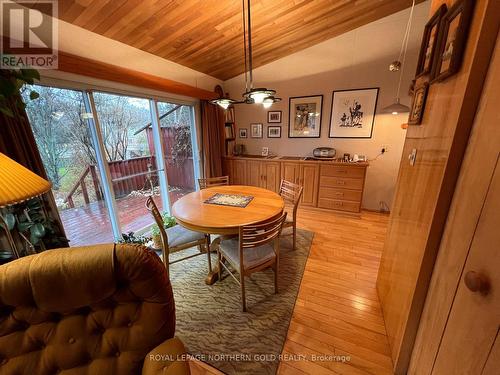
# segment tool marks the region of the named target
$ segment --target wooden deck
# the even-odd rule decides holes
[[[66,237],[70,240],[70,246],[77,246],[97,244],[101,243],[114,242],[111,224],[106,206],[104,201],[97,201],[89,204],[83,207],[71,208],[60,211],[61,218],[66,233]],[[150,214],[145,207],[145,202],[146,198],[141,196],[130,196],[116,200],[119,219],[122,228],[122,232],[126,233],[132,231],[136,231],[148,225],[152,224],[153,220]],[[188,192],[180,190],[170,192],[170,199],[172,203]],[[154,200],[162,212],[161,199],[158,195]]]

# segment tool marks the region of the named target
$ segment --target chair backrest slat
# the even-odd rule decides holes
[[[198,181],[200,189],[205,189],[210,187],[221,186],[229,185],[229,176],[220,176],[222,177],[203,178],[199,178]]]
[[[282,227],[283,223],[286,218],[286,213],[277,218],[261,223],[253,224],[245,226],[240,227],[240,248],[250,248],[260,246],[268,243],[279,237]]]
[[[303,187],[299,185],[283,179],[280,185],[280,191],[279,193],[285,202],[285,204],[292,205],[293,207],[293,220],[295,223],[297,213],[297,209],[303,192]]]
[[[167,274],[169,271],[169,252],[170,252],[168,244],[168,237],[166,231],[164,227],[164,222],[160,212],[151,196],[146,199],[146,207],[151,213],[160,232],[162,247],[163,260],[167,270]]]

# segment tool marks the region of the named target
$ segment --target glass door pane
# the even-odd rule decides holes
[[[109,167],[116,203],[118,217],[122,233],[141,231],[152,224],[151,214],[145,209],[145,202],[147,197],[152,195],[160,211],[164,210],[160,196],[159,178],[156,165],[154,141],[152,134],[151,115],[148,99],[137,98],[101,92],[92,92],[102,137],[105,155]]]
[[[181,197],[188,193],[196,190],[196,185],[195,180],[197,167],[197,162],[193,157],[195,154],[193,140],[195,139],[194,128],[193,108],[189,106],[165,102],[158,102],[158,110],[160,122],[162,141],[164,149],[164,154],[170,201],[172,204]]]
[[[79,91],[40,86],[33,87],[41,96],[35,100],[31,100],[27,97],[30,90],[24,90],[23,95],[32,130],[48,177],[53,185],[52,189],[63,225],[71,246],[85,245],[110,242],[114,241],[109,214],[103,196],[103,188],[97,163],[95,148],[90,132],[85,109],[83,93]]]

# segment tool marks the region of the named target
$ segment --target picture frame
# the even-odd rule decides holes
[[[248,129],[246,128],[240,128],[239,131],[239,138],[248,138]]]
[[[373,88],[368,88],[341,90],[333,91],[332,96],[329,134],[329,138],[371,138],[372,136],[378,98],[379,88],[375,87]]]
[[[448,8],[446,4],[442,4],[430,19],[425,26],[420,49],[419,56],[417,64],[416,77],[419,77],[434,72],[433,67],[436,61],[436,53],[439,49],[442,37],[442,20]]]
[[[281,126],[268,126],[267,130],[268,130],[267,138],[281,138]]]
[[[251,124],[250,125],[250,134],[251,138],[263,138],[263,124],[261,123],[253,123]]]
[[[321,134],[322,111],[323,95],[312,95],[310,96],[290,97],[289,101],[288,138],[320,138]]]
[[[462,62],[469,29],[472,18],[475,0],[457,0],[443,17],[442,22],[442,36],[432,74],[433,80],[430,82],[441,81],[455,74],[460,69]]]
[[[281,123],[282,121],[282,111],[280,110],[278,111],[268,111],[268,123]]]
[[[417,125],[421,124],[425,108],[425,105],[427,97],[429,85],[428,83],[424,83],[424,84],[416,88],[415,91],[410,110],[408,124]]]

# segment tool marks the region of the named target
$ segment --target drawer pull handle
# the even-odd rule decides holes
[[[347,170],[338,170],[338,173],[347,173]]]
[[[343,206],[343,202],[335,202],[335,205],[338,206]]]
[[[339,180],[337,182],[338,185],[345,185],[345,181]]]
[[[336,192],[336,196],[343,197],[344,195],[344,193],[338,192]]]

